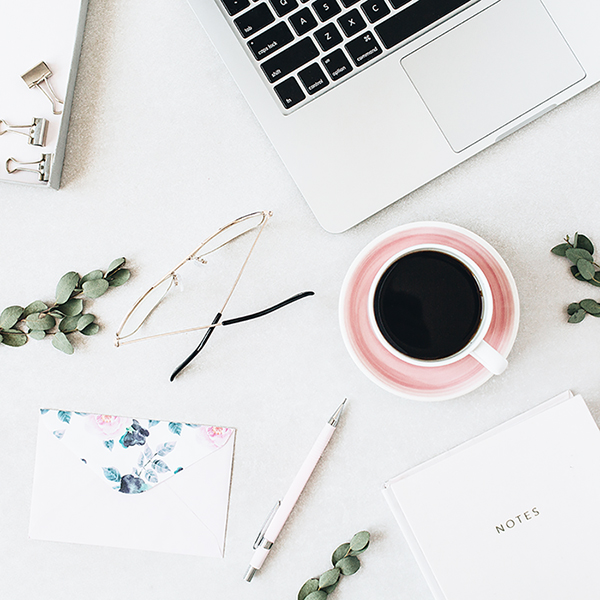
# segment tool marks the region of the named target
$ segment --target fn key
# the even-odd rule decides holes
[[[292,76],[278,85],[274,87],[274,89],[284,106],[287,110],[305,99],[305,95],[297,81]]]

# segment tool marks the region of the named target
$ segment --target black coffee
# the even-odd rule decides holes
[[[377,286],[374,298],[374,311],[377,324],[381,332],[390,345],[405,355],[418,359],[431,360],[449,357],[463,349],[474,336],[480,325],[482,314],[482,294],[473,274],[463,263],[451,256],[440,251],[424,250],[404,255],[388,267]]]

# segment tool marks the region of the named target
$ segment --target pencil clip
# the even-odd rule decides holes
[[[272,521],[275,515],[281,504],[281,500],[278,500],[275,504],[273,508],[272,508],[259,532],[255,541],[253,545],[253,549],[255,550],[259,547],[261,543],[264,538],[264,534]]]
[[[42,154],[42,158],[38,161],[24,162],[20,162],[11,157],[6,160],[6,169],[9,174],[12,174],[19,171],[24,172],[30,172],[38,175],[39,181],[44,182],[48,182],[49,180],[50,172],[52,164],[52,154]],[[29,168],[23,165],[38,165],[37,168]],[[13,164],[17,166],[12,166]]]
[[[10,132],[18,133],[28,137],[28,144],[41,147],[45,145],[47,131],[48,125],[48,121],[44,118],[35,117],[32,124],[28,125],[11,125],[4,120],[0,119],[0,135]]]
[[[23,75],[22,78],[28,86],[30,88],[36,87],[40,89],[52,103],[53,114],[58,115],[62,114],[62,108],[58,109],[55,105],[64,105],[64,102],[58,98],[56,94],[48,80],[48,78],[52,76],[52,72],[45,62],[42,61]]]

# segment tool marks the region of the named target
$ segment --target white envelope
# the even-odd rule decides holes
[[[43,409],[40,417],[29,532],[30,538],[204,556],[223,557],[232,468],[235,430],[227,428],[128,419],[129,427],[124,431],[111,432],[102,440],[89,424],[102,418],[123,418]],[[134,461],[135,480],[143,481],[141,493],[122,493],[118,488],[125,479],[118,471],[126,472],[123,465],[124,449],[140,458]],[[133,422],[150,437],[139,436],[134,440]],[[148,461],[140,457],[146,450]],[[128,444],[126,434],[133,441]]]

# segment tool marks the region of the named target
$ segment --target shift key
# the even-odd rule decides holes
[[[303,38],[303,39],[264,62],[261,66],[268,80],[272,83],[279,80],[310,61],[315,59],[320,53],[311,38]]]

